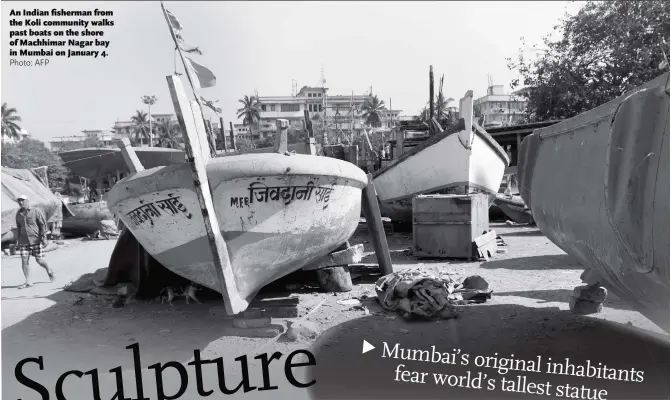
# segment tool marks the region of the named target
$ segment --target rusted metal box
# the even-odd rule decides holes
[[[413,198],[413,255],[422,258],[475,258],[473,240],[489,230],[489,196],[482,194],[470,194],[468,195],[418,195]]]

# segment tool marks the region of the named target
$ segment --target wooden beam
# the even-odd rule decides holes
[[[394,272],[385,233],[380,211],[377,196],[371,174],[367,174],[368,179],[368,183],[362,192],[362,205],[369,232],[373,243],[377,260],[383,275],[390,274]]]
[[[434,116],[433,118],[432,116],[431,121],[434,127],[435,131],[439,132],[437,133],[441,133],[444,131],[440,124]]]
[[[516,151],[512,152],[512,156],[511,165],[515,165],[515,167],[518,163],[519,151],[521,147],[522,138],[521,137],[521,133],[518,132],[516,135],[516,145],[515,150]]]
[[[123,138],[116,141],[117,145],[121,151],[125,162],[131,173],[134,173],[145,170],[138,158],[128,138]]]
[[[198,110],[193,109],[194,104],[189,101],[181,81],[177,75],[166,76],[176,114],[184,135],[187,160],[190,165],[196,194],[198,198],[211,252],[214,271],[211,272],[218,278],[219,290],[224,299],[227,312],[231,315],[244,311],[248,307],[248,302],[240,297],[237,287],[226,243],[223,238],[214,208],[207,175],[205,160],[209,159],[209,148],[203,145],[206,138],[203,131],[197,128],[199,121],[202,125],[202,119],[193,118],[198,115]]]
[[[396,132],[397,137],[395,153],[394,155],[394,159],[396,159],[402,156],[404,151],[405,131],[400,129]]]
[[[282,154],[287,153],[288,149],[287,145],[288,135],[288,131],[289,121],[286,119],[280,119],[276,120],[276,132],[274,144],[274,152]]]

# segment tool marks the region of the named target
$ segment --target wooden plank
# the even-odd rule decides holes
[[[368,180],[367,187],[362,190],[362,205],[365,217],[374,247],[377,259],[383,274],[390,274],[394,272],[380,211],[376,193],[371,174],[367,174]]]
[[[123,157],[125,162],[131,173],[135,173],[144,170],[144,168],[130,143],[130,140],[127,138],[123,138],[116,141],[117,145],[121,151]]]
[[[394,159],[398,159],[402,156],[404,151],[405,131],[399,129],[396,133],[397,138],[396,141],[396,148],[394,153]]]
[[[262,298],[256,298],[250,303],[250,307],[259,308],[273,307],[288,306],[294,306],[299,304],[299,297],[287,297],[285,298],[270,298],[266,299]]]
[[[358,244],[340,251],[334,252],[326,256],[314,263],[303,268],[303,270],[316,270],[329,267],[346,265],[360,262],[363,258],[364,248],[364,244]]]
[[[274,152],[278,153],[283,154],[288,152],[287,144],[288,138],[288,131],[289,121],[286,119],[277,119],[276,122],[276,127],[277,129],[275,137],[274,146]]]
[[[487,260],[495,254],[498,246],[496,237],[497,237],[495,230],[490,230],[490,231],[474,239],[473,243],[474,247],[474,251],[476,256]]]
[[[313,130],[312,122],[309,117],[309,113],[306,108],[304,111],[304,118],[303,122],[306,129],[308,133],[308,137],[306,141],[306,152],[310,155],[316,155],[317,151],[316,150],[316,141]]]
[[[431,120],[432,123],[436,132],[441,133],[444,131],[441,126],[440,124],[435,117],[432,117]]]
[[[226,244],[222,236],[214,208],[208,180],[206,173],[206,167],[205,160],[209,159],[209,147],[199,147],[193,146],[202,142],[199,142],[198,119],[202,126],[202,119],[194,118],[195,113],[187,97],[182,83],[177,75],[166,76],[178,121],[184,133],[185,147],[188,162],[190,165],[195,186],[213,259],[213,266],[220,285],[219,290],[223,297],[227,313],[233,315],[242,311],[247,308],[248,302],[239,296]]]

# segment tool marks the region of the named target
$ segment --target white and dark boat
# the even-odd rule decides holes
[[[401,223],[410,223],[412,219],[412,198],[417,195],[436,194],[462,194],[474,192],[487,194],[494,196],[499,190],[504,172],[509,163],[509,157],[503,148],[483,129],[473,122],[473,91],[468,91],[465,97],[460,100],[460,119],[457,125],[443,132],[437,133],[399,156],[390,163],[373,174],[373,180],[380,204],[382,216]]]

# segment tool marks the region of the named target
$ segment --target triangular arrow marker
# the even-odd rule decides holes
[[[364,354],[376,348],[364,339],[363,342],[362,354]]]

